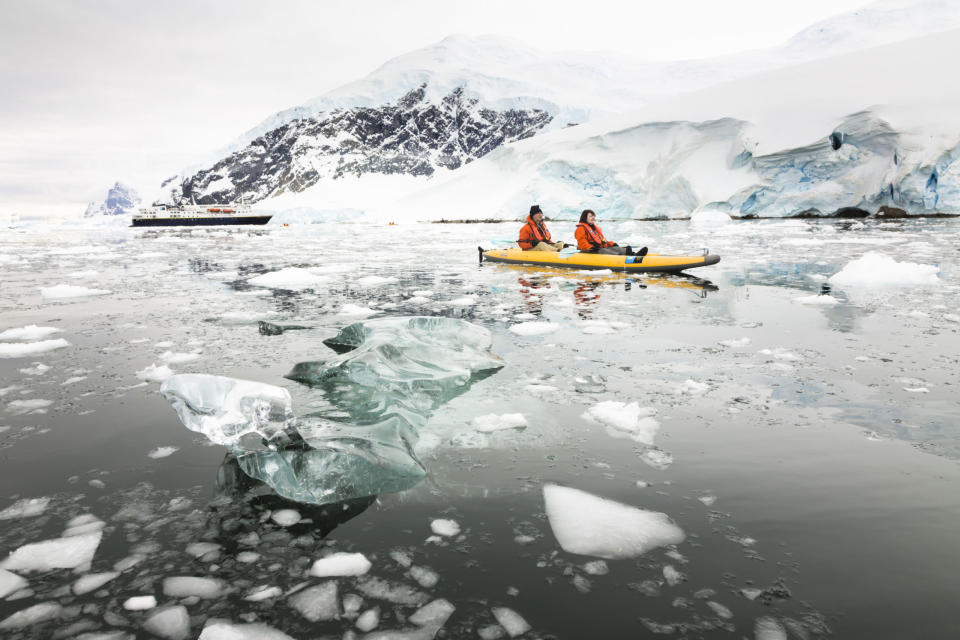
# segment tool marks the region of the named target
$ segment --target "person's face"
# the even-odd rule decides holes
[[[542,221],[543,217],[543,213],[542,212],[538,212],[534,214],[533,213],[532,219],[536,222],[538,223]]]
[[[590,225],[595,224],[596,216],[594,213],[589,213],[587,216],[587,221]]]

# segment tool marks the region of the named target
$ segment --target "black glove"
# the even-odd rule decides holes
[[[568,248],[573,246],[573,245],[568,243],[564,243],[563,246],[563,248]]]

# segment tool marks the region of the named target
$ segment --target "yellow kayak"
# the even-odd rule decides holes
[[[626,256],[564,251],[560,252],[526,251],[518,248],[487,250],[478,247],[481,262],[486,261],[513,264],[522,264],[588,270],[599,270],[606,269],[633,273],[652,272],[677,272],[693,268],[716,264],[721,260],[719,255],[709,254],[706,249],[701,255],[665,255],[649,253],[645,256]]]

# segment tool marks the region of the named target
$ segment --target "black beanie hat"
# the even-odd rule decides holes
[[[530,207],[530,211],[529,215],[531,215],[531,216],[536,213],[542,213],[542,211],[539,206],[539,205],[535,204]]]

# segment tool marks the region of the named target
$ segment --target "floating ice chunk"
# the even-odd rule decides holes
[[[426,567],[418,566],[411,566],[408,572],[409,576],[413,578],[420,585],[425,588],[432,588],[439,582],[439,575],[434,571]]]
[[[310,574],[316,577],[334,577],[363,575],[368,572],[372,565],[370,561],[361,553],[345,553],[341,552],[316,560],[311,567]]]
[[[522,616],[510,608],[504,607],[494,607],[491,611],[496,620],[504,629],[511,638],[524,634],[532,628]]]
[[[366,611],[358,617],[355,624],[357,628],[364,632],[371,631],[379,625],[380,615],[379,607],[374,607]]]
[[[163,594],[170,597],[185,597],[194,596],[203,599],[211,599],[220,597],[224,594],[225,588],[222,582],[212,578],[186,576],[167,577],[163,581]]]
[[[144,629],[150,633],[166,640],[187,640],[190,636],[190,619],[186,607],[179,605],[164,608],[150,614],[144,623]]]
[[[101,540],[102,532],[97,532],[32,543],[19,547],[0,563],[0,568],[11,570],[36,571],[43,571],[68,568],[75,569],[89,566]]]
[[[543,490],[547,516],[554,534],[562,548],[567,552],[595,556],[607,559],[617,559],[639,556],[654,548],[683,542],[685,533],[663,513],[648,511],[616,502],[575,489],[547,483]]]
[[[151,595],[146,595],[144,596],[136,596],[126,599],[123,604],[123,608],[130,611],[139,611],[153,609],[158,605],[155,597]]]
[[[609,568],[606,562],[602,560],[596,560],[584,563],[583,568],[585,573],[592,575],[605,575],[609,573]]]
[[[280,526],[285,527],[293,526],[302,520],[302,515],[297,510],[291,509],[282,509],[273,512],[271,515],[271,520]]]
[[[675,388],[675,393],[679,395],[701,395],[705,393],[709,390],[709,384],[695,381],[687,378],[680,386]]]
[[[63,538],[74,536],[83,535],[100,531],[106,526],[104,522],[92,514],[84,514],[72,518],[67,524],[67,526],[62,535]]]
[[[95,277],[100,273],[95,270],[82,270],[68,273],[68,277],[75,278],[90,278]]]
[[[737,348],[747,346],[752,340],[748,337],[744,337],[737,339],[732,339],[720,341],[719,344],[730,348]]]
[[[408,606],[425,604],[428,600],[428,595],[405,584],[391,582],[380,578],[367,576],[357,582],[357,589],[364,595],[370,598]]]
[[[339,604],[337,592],[337,584],[334,580],[302,590],[287,599],[288,604],[300,613],[303,617],[312,622],[323,620],[339,619]]]
[[[344,616],[351,619],[356,616],[363,604],[363,598],[356,594],[350,593],[344,595],[342,600]]]
[[[113,568],[115,571],[124,572],[144,561],[147,556],[143,554],[132,554],[114,563]]]
[[[170,368],[165,365],[158,366],[153,363],[145,368],[135,373],[136,377],[147,382],[163,382],[175,374]]]
[[[280,596],[284,593],[281,587],[261,585],[251,590],[247,595],[243,597],[243,600],[253,602],[257,602]]]
[[[841,301],[827,294],[815,295],[794,298],[794,301],[802,304],[811,305],[832,306],[840,303]]]
[[[802,360],[801,356],[783,348],[777,348],[775,349],[763,349],[759,351],[760,354],[774,357],[775,358],[781,360],[793,362]]]
[[[203,374],[180,374],[171,377],[161,385],[161,393],[173,406],[184,425],[189,429],[202,433],[214,443],[231,446],[240,444],[242,438],[251,434],[267,440],[283,435],[291,428],[295,420],[292,410],[290,393],[283,388],[256,382]]]
[[[245,551],[237,554],[236,558],[238,562],[245,563],[253,563],[260,559],[261,555],[258,553],[250,551]]]
[[[730,609],[723,605],[711,600],[706,602],[707,606],[709,606],[720,618],[725,619],[733,619],[733,613]]]
[[[399,281],[397,277],[387,277],[375,275],[370,275],[358,279],[355,281],[358,286],[365,288],[371,288],[381,286],[388,284],[393,284]]]
[[[668,585],[672,587],[675,586],[686,579],[683,573],[680,572],[671,565],[664,565],[662,572],[664,577]]]
[[[295,640],[286,634],[267,625],[254,623],[248,624],[236,624],[211,618],[207,623],[197,640]]]
[[[0,520],[9,520],[36,516],[41,514],[46,510],[50,503],[50,499],[46,497],[22,499],[9,506],[0,512]]]
[[[0,622],[0,630],[5,630],[20,629],[53,619],[59,618],[63,612],[63,608],[60,604],[53,602],[43,602],[17,612],[8,617]]]
[[[51,367],[40,362],[33,362],[34,367],[23,368],[18,370],[25,375],[37,376],[42,375],[48,371],[49,371]]]
[[[69,346],[71,345],[67,340],[60,338],[35,342],[19,343],[0,343],[0,358],[15,358],[29,356]]]
[[[53,327],[42,327],[35,325],[27,325],[23,327],[8,329],[0,333],[0,340],[29,340],[36,341],[63,330]]]
[[[412,565],[412,559],[411,554],[403,550],[398,549],[390,552],[390,557],[396,562],[403,567],[408,568]]]
[[[167,364],[179,364],[194,361],[200,358],[200,354],[196,353],[187,353],[166,351],[158,357]]]
[[[27,587],[28,583],[27,580],[16,574],[4,569],[0,569],[0,599],[4,599],[9,595]]]
[[[362,318],[371,316],[380,312],[365,306],[361,306],[350,303],[346,303],[341,307],[338,313],[339,316],[355,318]]]
[[[449,537],[455,536],[459,534],[461,530],[460,525],[455,521],[451,519],[436,519],[431,522],[431,529],[434,534]]]
[[[764,590],[757,588],[743,588],[739,590],[743,596],[749,600],[755,600]]]
[[[754,628],[754,634],[755,640],[787,640],[788,636],[785,628],[773,617],[765,616],[756,620]]]
[[[935,266],[908,262],[898,262],[887,256],[873,252],[868,252],[863,256],[846,264],[838,273],[830,277],[829,281],[837,285],[871,287],[914,285],[935,285],[940,283],[938,276],[939,269]]]
[[[474,418],[470,425],[477,431],[488,433],[508,429],[522,429],[529,426],[523,414],[517,413],[512,414],[488,414]]]
[[[614,401],[605,401],[592,406],[581,416],[586,419],[622,431],[629,433],[634,440],[643,444],[652,445],[660,424],[650,416],[656,415],[656,410],[648,407],[641,408],[637,402],[629,403]]]
[[[52,401],[44,399],[28,399],[26,400],[16,400],[7,404],[7,410],[16,414],[33,413],[46,413],[46,409],[53,404]]]
[[[926,387],[915,387],[911,388],[907,387],[902,388],[907,392],[916,393],[929,393],[929,389]]]
[[[698,500],[707,506],[712,506],[716,501],[718,497],[711,495],[702,496],[698,497]]]
[[[943,314],[943,319],[950,322],[956,323],[960,323],[960,315],[954,314],[948,314]]]
[[[419,609],[409,617],[409,621],[414,624],[423,627],[429,627],[438,629],[443,626],[455,610],[454,605],[445,599],[440,598],[432,601]]]
[[[522,336],[528,336],[543,335],[555,332],[560,329],[560,325],[555,323],[544,321],[535,321],[531,322],[524,322],[513,325],[508,329],[513,333]]]
[[[173,446],[161,446],[163,447],[158,447],[152,450],[147,454],[150,458],[154,459],[158,459],[167,457],[179,450],[179,447]]]
[[[658,448],[653,447],[645,450],[640,454],[641,460],[647,465],[659,470],[664,470],[673,464],[673,456],[668,452]]]
[[[119,576],[120,572],[107,572],[84,575],[76,580],[71,587],[75,595],[82,595],[94,591]]]
[[[69,385],[87,379],[87,376],[74,376],[67,379],[61,383],[61,386]]]
[[[40,288],[42,297],[48,299],[66,299],[80,297],[104,295],[112,293],[108,290],[88,288],[81,286],[61,284],[51,287]]]
[[[266,273],[250,278],[247,282],[254,286],[292,290],[300,290],[319,287],[327,282],[327,278],[303,268],[289,267],[280,270]]]

